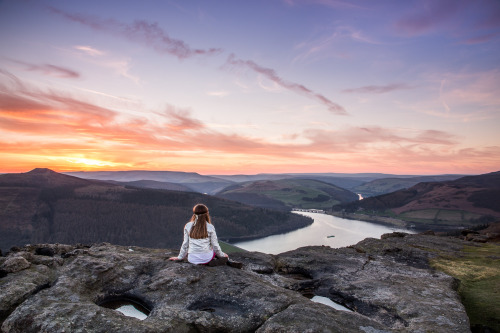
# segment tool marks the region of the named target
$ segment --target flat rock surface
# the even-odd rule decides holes
[[[91,246],[75,246],[47,244],[27,246],[0,259],[0,322],[1,332],[279,332],[470,332],[468,318],[456,292],[457,281],[447,275],[432,270],[428,265],[428,258],[436,254],[433,246],[452,251],[463,247],[465,241],[434,236],[410,235],[381,239],[367,239],[350,248],[307,247],[277,255],[250,252],[234,254],[231,259],[244,262],[243,270],[227,266],[209,267],[168,261],[168,257],[175,255],[177,250],[162,250],[117,246],[105,243]],[[115,310],[98,305],[112,299],[127,299],[141,304],[151,312],[145,320],[128,317]],[[344,305],[354,311],[341,311],[309,300],[314,295],[323,296]]]

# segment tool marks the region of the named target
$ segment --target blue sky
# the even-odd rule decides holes
[[[0,142],[1,172],[27,171],[35,167],[49,167],[59,171],[80,170],[175,170],[207,173],[312,172],[380,172],[405,174],[467,173],[474,174],[496,171],[500,165],[500,1],[341,1],[319,0],[233,1],[206,2],[202,1],[23,1],[5,0],[0,2]]]

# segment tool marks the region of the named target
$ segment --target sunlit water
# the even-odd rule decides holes
[[[332,301],[328,298],[320,296],[315,296],[311,298],[311,301],[324,304],[329,306],[337,310],[346,311],[352,312],[353,311],[339,304]]]
[[[116,311],[118,311],[127,316],[136,318],[142,320],[146,319],[147,317],[147,315],[139,310],[135,307],[134,306],[129,304],[130,305],[124,305],[117,308]]]
[[[353,245],[364,239],[369,237],[378,238],[383,234],[398,231],[413,233],[408,230],[355,220],[350,220],[320,213],[298,212],[294,212],[296,213],[311,217],[315,220],[311,225],[288,233],[270,236],[256,240],[234,243],[234,245],[249,251],[257,251],[272,254],[277,254],[295,249],[300,247],[314,245],[326,245],[334,248],[338,248]]]

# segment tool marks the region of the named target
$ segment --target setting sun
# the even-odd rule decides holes
[[[65,161],[85,167],[103,167],[107,166],[112,167],[116,166],[119,164],[99,160],[83,158],[77,157],[73,157],[75,158],[63,158]]]

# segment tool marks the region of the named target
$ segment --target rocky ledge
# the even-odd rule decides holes
[[[209,267],[167,261],[168,257],[176,254],[177,250],[164,250],[117,246],[105,243],[91,246],[49,244],[28,246],[17,249],[0,258],[0,323],[2,332],[265,332],[470,332],[469,320],[457,293],[458,280],[430,268],[429,260],[439,252],[458,251],[468,242],[455,238],[395,233],[386,235],[379,239],[367,239],[350,248],[306,247],[278,255],[271,255],[255,252],[234,253],[231,258],[244,263],[243,270],[227,266]],[[143,305],[150,312],[145,321],[126,316],[119,312],[99,305],[111,299],[127,299]],[[341,311],[309,300],[313,295],[324,296],[354,311]]]

